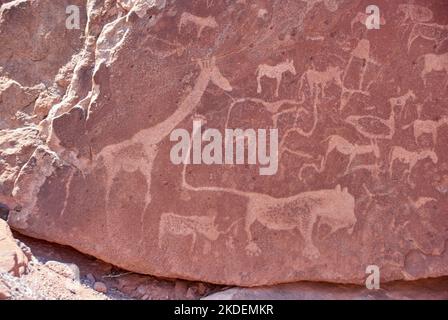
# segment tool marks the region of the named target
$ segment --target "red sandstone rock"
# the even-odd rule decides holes
[[[39,139],[39,129],[35,127],[26,127],[9,130],[0,130],[0,202],[6,205],[5,209],[12,208],[16,206],[12,193],[14,187],[15,181],[19,174],[22,167],[29,159],[31,155],[37,147],[37,146],[43,142]],[[5,219],[8,217],[1,217]]]
[[[107,286],[102,282],[95,282],[93,287],[94,289],[95,290],[102,293],[106,293],[107,291]]]
[[[64,98],[50,109],[39,127],[47,143],[37,146],[16,177],[11,194],[18,206],[10,212],[9,223],[25,234],[71,246],[123,268],[140,273],[225,284],[252,286],[306,280],[362,284],[367,265],[379,265],[382,281],[443,276],[448,274],[448,220],[447,97],[448,64],[447,59],[448,19],[446,1],[436,0],[405,6],[386,0],[376,1],[383,17],[380,30],[367,30],[362,21],[368,1],[237,1],[227,5],[217,1],[90,1],[84,46],[76,54],[67,48],[81,33],[57,29],[67,37],[53,66],[41,47],[26,43],[41,60],[28,72],[18,79],[8,67],[5,76],[27,87],[43,82],[64,93]],[[272,176],[259,176],[260,165],[174,165],[170,160],[172,130],[182,128],[190,132],[195,118],[202,118],[205,129],[279,129],[278,171]],[[10,42],[9,25],[0,24],[1,37]],[[33,1],[42,9],[51,2]],[[46,69],[42,80],[36,70]],[[15,62],[21,71],[24,67],[21,61]],[[41,46],[50,48],[44,40]]]
[[[15,276],[19,276],[25,272],[28,262],[28,258],[21,249],[20,249],[12,235],[12,234],[8,226],[4,221],[0,219],[0,272],[6,272],[11,274]]]

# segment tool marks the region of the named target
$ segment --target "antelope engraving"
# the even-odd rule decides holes
[[[416,119],[411,123],[402,127],[406,129],[412,126],[413,128],[413,132],[416,144],[418,144],[418,139],[424,134],[430,134],[432,137],[434,147],[437,144],[438,130],[442,125],[448,124],[448,117],[443,115],[439,120],[435,121],[431,120],[424,120]]]
[[[198,29],[197,34],[197,38],[201,38],[200,37],[205,27],[213,28],[213,29],[218,27],[218,25],[214,17],[210,16],[206,17],[199,17],[187,12],[183,12],[180,19],[178,26],[178,32],[180,33],[183,26],[187,23],[192,23],[196,25]]]
[[[240,105],[244,106],[246,102],[257,104],[260,104],[266,111],[270,113],[274,128],[277,128],[278,118],[282,115],[289,113],[295,113],[295,117],[299,118],[300,114],[308,114],[309,112],[304,108],[300,106],[302,102],[294,100],[286,99],[270,102],[260,99],[247,97],[249,98],[244,98],[234,99],[229,107],[225,124],[225,129],[229,128],[229,123],[231,114],[235,107],[235,106]],[[289,105],[295,106],[290,108],[279,111],[282,106]]]
[[[322,98],[325,97],[325,89],[329,83],[334,82],[342,89],[342,78],[341,78],[343,71],[337,66],[330,66],[324,71],[319,71],[312,69],[308,69],[301,77],[299,90],[301,90],[304,82],[306,78],[306,80],[312,95],[313,96],[318,97],[320,92]]]
[[[322,142],[328,141],[328,145],[327,150],[325,156],[324,166],[325,166],[329,155],[333,150],[335,150],[344,155],[349,156],[349,161],[346,167],[345,173],[347,173],[350,167],[352,162],[356,156],[366,154],[373,153],[376,158],[380,157],[379,147],[378,147],[377,143],[372,141],[372,145],[363,145],[353,144],[348,141],[344,138],[338,135],[332,135],[328,137]]]
[[[444,71],[448,76],[448,52],[440,55],[430,53],[424,55],[419,58],[424,60],[424,67],[421,73],[421,77],[423,80],[425,87],[426,85],[427,80],[426,78],[428,74],[434,71]],[[445,86],[445,88],[448,84],[448,80]]]
[[[413,151],[409,151],[399,146],[393,146],[390,153],[389,172],[392,177],[393,171],[393,166],[396,159],[405,164],[408,165],[407,174],[408,174],[407,179],[410,184],[410,176],[414,167],[416,166],[418,162],[428,158],[435,164],[437,164],[438,160],[437,154],[433,150]]]
[[[265,76],[272,79],[276,79],[277,83],[276,84],[275,96],[278,97],[279,87],[282,79],[283,73],[290,71],[294,75],[296,75],[296,70],[294,66],[294,61],[287,59],[286,61],[281,63],[274,66],[269,65],[265,64],[258,65],[256,72],[257,78],[257,93],[262,93],[261,80]]]
[[[192,236],[192,241],[190,247],[190,254],[193,250],[197,240],[198,235],[199,235],[209,241],[216,241],[220,236],[228,233],[236,224],[239,220],[234,221],[225,231],[219,231],[215,223],[216,216],[184,216],[169,212],[167,213],[162,213],[159,225],[159,248],[162,248],[165,237],[169,234],[176,236],[184,236],[182,237]]]
[[[416,97],[413,91],[411,90],[407,90],[409,91],[405,94],[401,96],[397,97],[393,97],[389,99],[389,104],[393,107],[391,108],[398,107],[400,108],[400,119],[402,116],[404,110],[404,112],[406,117],[406,111],[407,109],[405,107],[408,101],[408,100],[412,100],[412,101],[416,99]]]

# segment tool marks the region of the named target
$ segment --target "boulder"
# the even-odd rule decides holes
[[[379,0],[380,30],[365,27],[367,1],[315,0],[237,1],[228,4],[218,1],[176,1],[150,0],[89,1],[83,49],[73,56],[65,83],[59,76],[57,83],[68,85],[63,99],[52,107],[39,126],[44,143],[35,148],[14,181],[11,195],[17,204],[10,212],[8,222],[21,233],[70,246],[132,272],[230,285],[257,286],[304,280],[364,284],[366,266],[379,266],[382,282],[444,276],[448,274],[448,195],[448,122],[446,84],[448,74],[446,44],[448,17],[445,0],[427,0],[424,6]],[[240,150],[246,155],[239,161],[226,152],[223,160],[226,129],[244,129],[252,142]],[[35,72],[19,82],[27,86],[34,84]],[[54,1],[31,1],[45,7]],[[241,137],[229,140],[232,145],[245,141]],[[46,50],[37,50],[44,64]],[[64,31],[70,39],[80,32]],[[196,156],[188,157],[192,144]]]

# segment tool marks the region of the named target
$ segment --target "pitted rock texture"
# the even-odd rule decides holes
[[[154,275],[234,285],[253,286],[304,280],[363,284],[367,265],[379,265],[382,281],[443,276],[448,274],[448,215],[448,115],[447,111],[448,51],[448,6],[445,0],[409,1],[375,1],[381,13],[381,29],[369,30],[365,27],[367,1],[320,0],[208,1],[90,0],[85,7],[86,15],[82,46],[70,46],[72,37],[80,37],[80,30],[56,29],[68,36],[60,38],[62,47],[75,49],[71,58],[62,54],[60,64],[50,63],[42,79],[33,71],[48,65],[40,47],[33,49],[39,60],[28,76],[15,77],[11,65],[22,69],[22,59],[1,68],[4,76],[28,87],[42,82],[53,89],[41,95],[56,96],[45,101],[52,105],[39,124],[40,138],[46,142],[37,146],[15,180],[11,195],[18,205],[11,209],[8,222],[22,233],[70,246],[128,270]],[[171,132],[178,127],[192,132],[193,119],[201,119],[205,129],[279,129],[278,170],[275,175],[259,176],[260,165],[177,165],[170,162]],[[13,1],[2,5],[0,21],[4,21],[5,7],[17,8],[28,3],[50,7],[49,1]],[[8,38],[8,23],[2,23],[2,37]],[[65,10],[54,8],[54,14],[65,18]]]

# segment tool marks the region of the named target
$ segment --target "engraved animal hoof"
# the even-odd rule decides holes
[[[319,257],[320,255],[320,254],[317,248],[313,247],[306,247],[304,251],[304,256],[309,259],[315,259]]]
[[[247,255],[248,254],[252,256],[257,256],[261,253],[261,249],[253,242],[252,242],[246,246]]]

